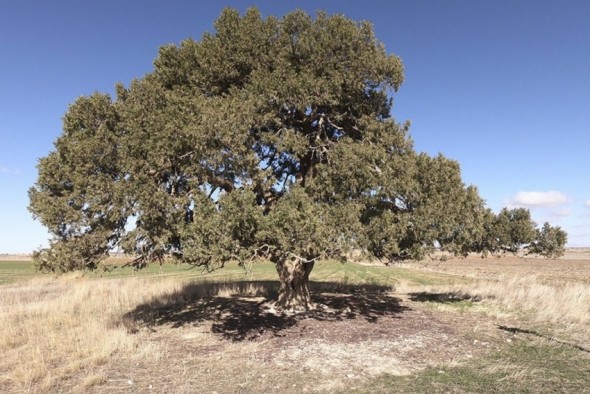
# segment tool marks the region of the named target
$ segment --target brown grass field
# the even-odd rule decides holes
[[[428,261],[389,267],[323,262],[312,273],[312,296],[318,308],[308,315],[283,315],[275,312],[271,302],[277,293],[276,273],[271,265],[260,263],[247,271],[231,266],[207,275],[183,266],[154,267],[138,274],[118,269],[108,274],[81,273],[58,276],[35,274],[26,259],[0,261],[0,393],[90,392],[99,393],[137,392],[172,393],[444,392],[590,392],[590,249],[572,249],[560,260],[508,257],[482,259],[476,256],[445,261]]]

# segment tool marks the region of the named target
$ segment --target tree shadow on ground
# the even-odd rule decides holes
[[[412,301],[419,302],[427,302],[450,303],[466,301],[477,302],[481,301],[480,297],[476,296],[471,296],[467,294],[456,293],[454,292],[437,293],[423,292],[416,293],[410,293],[408,298]]]
[[[586,353],[590,353],[590,350],[579,345],[558,339],[552,336],[542,334],[538,332],[533,330],[523,329],[516,327],[510,327],[506,326],[498,325],[498,329],[502,331],[508,332],[514,334],[522,334],[529,335],[546,340],[550,342],[572,348]]]
[[[302,320],[311,319],[322,321],[340,321],[352,319],[363,319],[374,324],[384,317],[400,318],[397,316],[410,308],[400,305],[400,299],[390,296],[391,288],[377,285],[352,285],[328,282],[309,282],[313,301],[318,307],[306,313],[295,314],[277,313],[272,307],[278,291],[278,283],[269,281],[218,283],[199,283],[187,284],[176,292],[163,295],[144,304],[139,305],[123,317],[123,324],[132,332],[137,332],[139,327],[145,326],[154,331],[160,326],[169,326],[176,328],[212,320],[212,332],[232,341],[252,340],[266,333],[275,336],[282,336],[281,332],[296,325]]]

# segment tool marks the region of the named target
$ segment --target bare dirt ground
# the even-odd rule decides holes
[[[368,378],[383,374],[407,375],[430,366],[457,364],[474,357],[479,357],[502,346],[514,334],[498,328],[511,325],[507,320],[488,319],[480,315],[436,311],[422,305],[424,300],[414,294],[368,293],[360,294],[316,293],[314,299],[325,307],[308,316],[277,315],[269,311],[261,297],[220,298],[194,303],[189,301],[183,307],[175,303],[155,310],[152,304],[140,306],[127,317],[127,326],[152,353],[136,358],[129,356],[109,361],[109,376],[104,383],[93,388],[98,392],[127,391],[132,387],[139,391],[150,389],[160,393],[174,387],[173,392],[293,392],[343,391]]]
[[[427,261],[412,263],[405,266],[415,269],[420,269],[480,279],[497,279],[501,277],[536,275],[540,279],[552,283],[559,281],[566,281],[590,284],[590,248],[572,248],[567,250],[564,256],[558,259],[548,259],[532,257],[518,257],[510,255],[498,257],[489,257],[484,259],[476,255],[472,255],[464,259],[455,258],[444,261]]]
[[[31,259],[31,255],[27,254],[0,254],[0,261],[30,261]]]

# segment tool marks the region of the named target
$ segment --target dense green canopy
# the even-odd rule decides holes
[[[42,269],[61,271],[97,267],[110,251],[118,247],[137,257],[136,265],[168,257],[213,269],[229,261],[247,262],[266,257],[278,265],[284,307],[308,302],[307,279],[315,260],[325,257],[346,257],[353,250],[387,261],[421,258],[437,249],[456,254],[530,251],[551,256],[562,254],[566,233],[547,224],[539,231],[525,209],[505,210],[496,215],[486,208],[475,187],[463,185],[458,163],[441,155],[434,157],[415,151],[408,134],[409,123],[400,124],[391,118],[392,97],[403,82],[403,64],[397,56],[388,54],[369,23],[352,21],[341,15],[329,16],[321,12],[314,18],[299,10],[280,18],[262,18],[258,10],[250,8],[243,17],[236,10],[226,9],[215,23],[215,33],[205,33],[200,41],[188,40],[161,48],[152,72],[126,87],[118,85],[116,99],[99,93],[77,99],[65,114],[63,131],[51,153],[39,161],[39,179],[30,191],[30,210],[54,234],[49,248],[37,252],[35,258]]]

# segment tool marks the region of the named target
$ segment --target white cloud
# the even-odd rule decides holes
[[[590,200],[587,200],[584,205],[586,208],[590,208]]]
[[[557,191],[537,192],[539,191],[522,191],[517,193],[514,197],[509,200],[509,205],[513,207],[535,208],[548,207],[555,207],[567,203],[568,199],[566,195]]]

